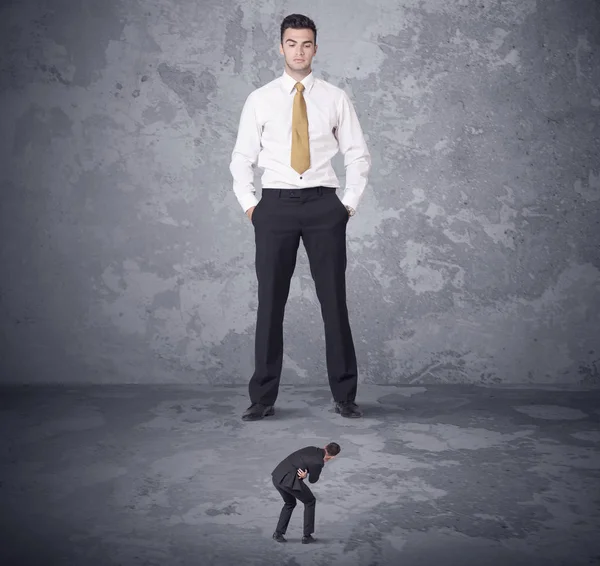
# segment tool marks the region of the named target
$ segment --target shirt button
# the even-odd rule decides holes
[[[303,179],[302,175],[301,177],[300,175],[300,179]]]

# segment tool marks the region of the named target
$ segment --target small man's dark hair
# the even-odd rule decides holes
[[[341,450],[340,445],[334,442],[331,442],[325,447],[327,454],[331,456],[335,456],[339,454]]]
[[[314,21],[306,16],[299,14],[290,14],[284,18],[281,24],[280,34],[281,42],[283,44],[283,38],[285,30],[289,28],[294,29],[311,29],[314,34],[314,42],[316,46],[317,30]]]

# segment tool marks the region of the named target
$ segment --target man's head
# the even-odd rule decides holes
[[[330,460],[339,454],[341,450],[340,445],[334,442],[332,442],[325,446],[325,451],[326,453],[324,457],[324,461],[326,462]]]
[[[296,14],[290,14],[282,21],[280,36],[281,41],[280,48],[280,53],[284,56],[285,60],[286,70],[295,73],[306,74],[310,73],[311,69],[312,60],[317,50],[316,38],[317,34],[316,26],[312,20],[304,15]]]

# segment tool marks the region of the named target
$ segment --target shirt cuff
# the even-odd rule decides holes
[[[239,200],[240,205],[241,205],[244,212],[246,212],[252,207],[257,205],[259,201],[253,193],[250,194],[242,196]]]
[[[357,208],[360,200],[360,197],[357,198],[355,195],[349,194],[344,194],[341,200],[342,204],[346,206],[350,206],[352,208],[356,211]]]

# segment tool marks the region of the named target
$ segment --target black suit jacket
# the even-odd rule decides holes
[[[272,473],[273,480],[277,483],[293,490],[301,491],[303,486],[303,480],[297,474],[298,469],[307,470],[309,482],[313,484],[317,482],[324,464],[325,449],[313,446],[308,446],[292,453],[279,463]]]

